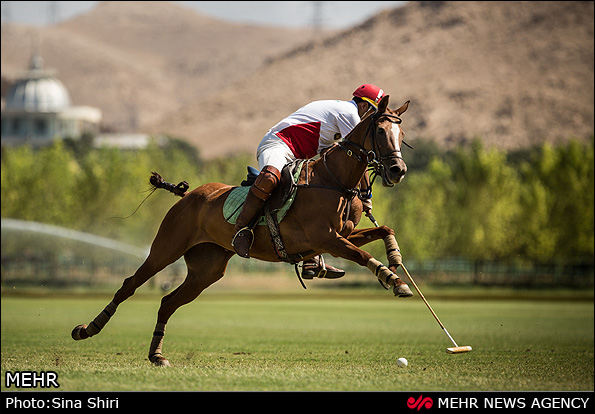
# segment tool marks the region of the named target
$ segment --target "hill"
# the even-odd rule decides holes
[[[104,112],[105,128],[122,131],[134,129],[152,133],[164,133],[186,140],[199,148],[202,156],[208,158],[246,151],[251,153],[270,126],[305,103],[317,99],[350,99],[352,91],[361,83],[377,83],[391,96],[391,108],[411,99],[403,124],[409,141],[414,144],[415,138],[430,138],[445,146],[464,145],[479,136],[489,145],[507,150],[521,148],[547,141],[555,143],[574,137],[589,139],[594,129],[594,2],[536,2],[432,1],[414,2],[381,13],[349,30],[330,32],[316,40],[308,30],[270,28],[226,23],[206,17],[170,2],[103,2],[88,14],[39,31],[42,54],[48,67],[53,67],[70,90],[76,104],[98,105]],[[2,77],[9,78],[25,67],[31,52],[31,27],[2,27]]]
[[[281,118],[310,100],[321,99],[349,99],[352,91],[361,83],[377,83],[391,96],[391,108],[411,99],[410,109],[404,116],[404,128],[411,143],[418,137],[432,139],[445,146],[462,145],[479,136],[489,145],[507,150],[527,147],[544,141],[559,142],[576,136],[588,140],[594,129],[593,36],[593,2],[412,2],[403,7],[383,12],[357,27],[300,47],[270,62],[250,77],[222,91],[211,105],[190,106],[160,126],[159,130],[185,137],[201,148],[205,155],[219,155],[240,150],[253,151],[263,134]]]
[[[261,27],[251,25],[227,23],[217,19],[206,17],[177,3],[162,1],[108,1],[99,3],[92,11],[57,25],[39,28],[11,24],[2,26],[2,79],[13,79],[27,68],[29,59],[34,48],[39,48],[47,68],[55,69],[58,76],[68,88],[75,104],[97,106],[104,112],[104,129],[118,131],[142,130],[168,114],[177,112],[186,105],[225,88],[229,83],[241,79],[260,67],[264,60],[283,52],[308,39],[311,34],[308,30]]]

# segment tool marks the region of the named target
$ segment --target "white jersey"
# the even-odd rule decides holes
[[[295,159],[306,159],[311,158],[347,135],[360,121],[356,101],[322,100],[309,103],[282,120],[270,129],[259,146],[258,152],[261,153],[261,147],[269,145],[277,138],[283,141],[289,148]]]

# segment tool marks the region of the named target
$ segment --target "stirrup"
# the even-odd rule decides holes
[[[252,229],[246,226],[237,231],[233,238],[231,243],[232,245],[233,246],[237,237],[245,237],[241,233],[245,231],[248,231],[252,237],[253,240],[254,236],[254,233]]]
[[[231,244],[234,249],[236,253],[242,257],[249,258],[249,253],[253,243],[254,239],[254,232],[250,227],[246,226],[237,231],[232,240]],[[247,247],[247,252],[243,254],[237,250],[235,243],[238,237],[242,238],[249,237],[249,244]]]

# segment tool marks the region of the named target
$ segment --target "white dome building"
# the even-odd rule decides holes
[[[86,133],[97,134],[102,116],[101,111],[96,108],[85,106],[72,106],[70,94],[62,82],[47,71],[43,70],[43,60],[39,55],[35,55],[31,58],[29,71],[12,85],[6,96],[6,103],[1,116],[1,140],[2,146],[28,143],[37,146],[51,143],[54,139],[71,138],[77,139]]]

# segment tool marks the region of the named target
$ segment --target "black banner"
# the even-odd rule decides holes
[[[593,410],[593,392],[588,391],[550,392],[430,392],[418,391],[396,392],[74,392],[2,391],[2,409],[101,409],[120,410],[143,409],[153,410],[177,408],[192,408],[198,410],[210,408],[240,409],[275,410],[314,407],[322,401],[332,404],[333,411],[340,409],[355,409],[354,403],[370,403],[376,406],[380,403],[401,412],[422,412],[447,409],[466,410],[507,409],[534,410],[538,409]]]

